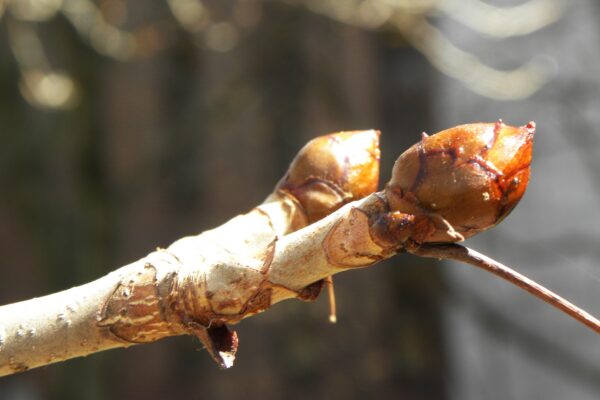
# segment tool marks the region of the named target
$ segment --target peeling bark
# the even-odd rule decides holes
[[[403,251],[431,257],[456,242],[498,224],[520,200],[527,186],[535,124],[513,127],[498,123],[462,125],[423,139],[404,153],[396,162],[391,180],[382,192],[376,192],[378,169],[378,131],[348,132],[325,136],[312,141],[301,151],[272,195],[259,207],[213,230],[178,240],[166,249],[160,249],[139,260],[89,284],[44,297],[0,307],[0,376],[107,349],[154,341],[169,336],[187,334],[198,336],[217,363],[224,369],[233,364],[238,343],[237,334],[227,328],[286,299],[314,300],[319,294],[326,278],[347,270],[369,266]],[[445,251],[448,259],[464,253]],[[479,262],[472,257],[466,261],[475,265]],[[530,284],[526,290],[539,290]]]
[[[107,349],[154,341],[172,335],[193,334],[199,337],[215,360],[224,368],[232,364],[237,346],[237,336],[227,330],[225,323],[235,323],[244,317],[265,310],[271,305],[273,293],[286,292],[287,297],[314,299],[320,291],[320,283],[295,291],[282,286],[265,284],[264,276],[272,261],[275,243],[280,237],[306,226],[349,202],[365,196],[377,189],[379,169],[379,131],[342,132],[323,136],[309,142],[299,153],[275,190],[263,203],[248,213],[234,218],[216,229],[179,240],[167,249],[154,252],[93,282],[58,293],[0,307],[0,376],[10,374]]]

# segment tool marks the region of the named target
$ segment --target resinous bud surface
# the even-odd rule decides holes
[[[535,126],[533,122],[521,127],[510,126],[499,121],[495,123],[477,123],[458,126],[430,136],[423,135],[423,139],[403,153],[395,163],[391,179],[386,189],[386,196],[392,210],[414,215],[431,215],[443,218],[459,233],[465,238],[494,226],[507,216],[522,197],[528,184]],[[430,242],[454,241],[442,228],[431,234],[425,241]]]
[[[320,219],[334,211],[345,203],[365,197],[377,190],[379,171],[379,138],[380,132],[374,130],[341,132],[325,135],[312,140],[301,150],[292,163],[287,174],[278,186],[279,189],[291,192],[305,208],[309,224]]]

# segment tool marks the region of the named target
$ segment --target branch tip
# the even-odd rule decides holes
[[[456,244],[426,244],[422,245],[414,245],[406,249],[410,253],[422,257],[460,261],[484,270],[493,274],[517,286],[556,308],[600,334],[600,321],[594,316],[548,289],[527,277],[489,257],[467,247]]]

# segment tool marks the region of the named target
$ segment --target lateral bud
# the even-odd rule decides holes
[[[322,136],[312,140],[304,146],[292,162],[287,173],[277,186],[279,190],[290,193],[300,202],[307,214],[308,223],[312,223],[324,217],[347,203],[364,197],[377,190],[379,171],[379,140],[380,132],[374,130],[340,132]]]

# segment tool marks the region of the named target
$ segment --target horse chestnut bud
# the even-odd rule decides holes
[[[428,224],[421,224],[420,231],[411,231],[411,240],[418,242],[447,242],[458,241],[494,226],[509,214],[524,194],[529,178],[535,122],[521,127],[508,126],[499,121],[495,123],[475,123],[454,127],[431,136],[423,135],[423,139],[401,155],[394,165],[392,177],[385,190],[385,195],[392,211],[413,216],[419,220],[428,220]]]
[[[379,130],[340,132],[322,136],[311,140],[298,154],[291,164],[287,174],[278,185],[278,189],[292,194],[303,206],[309,223],[316,221],[336,210],[344,204],[364,197],[377,190],[379,170]]]

